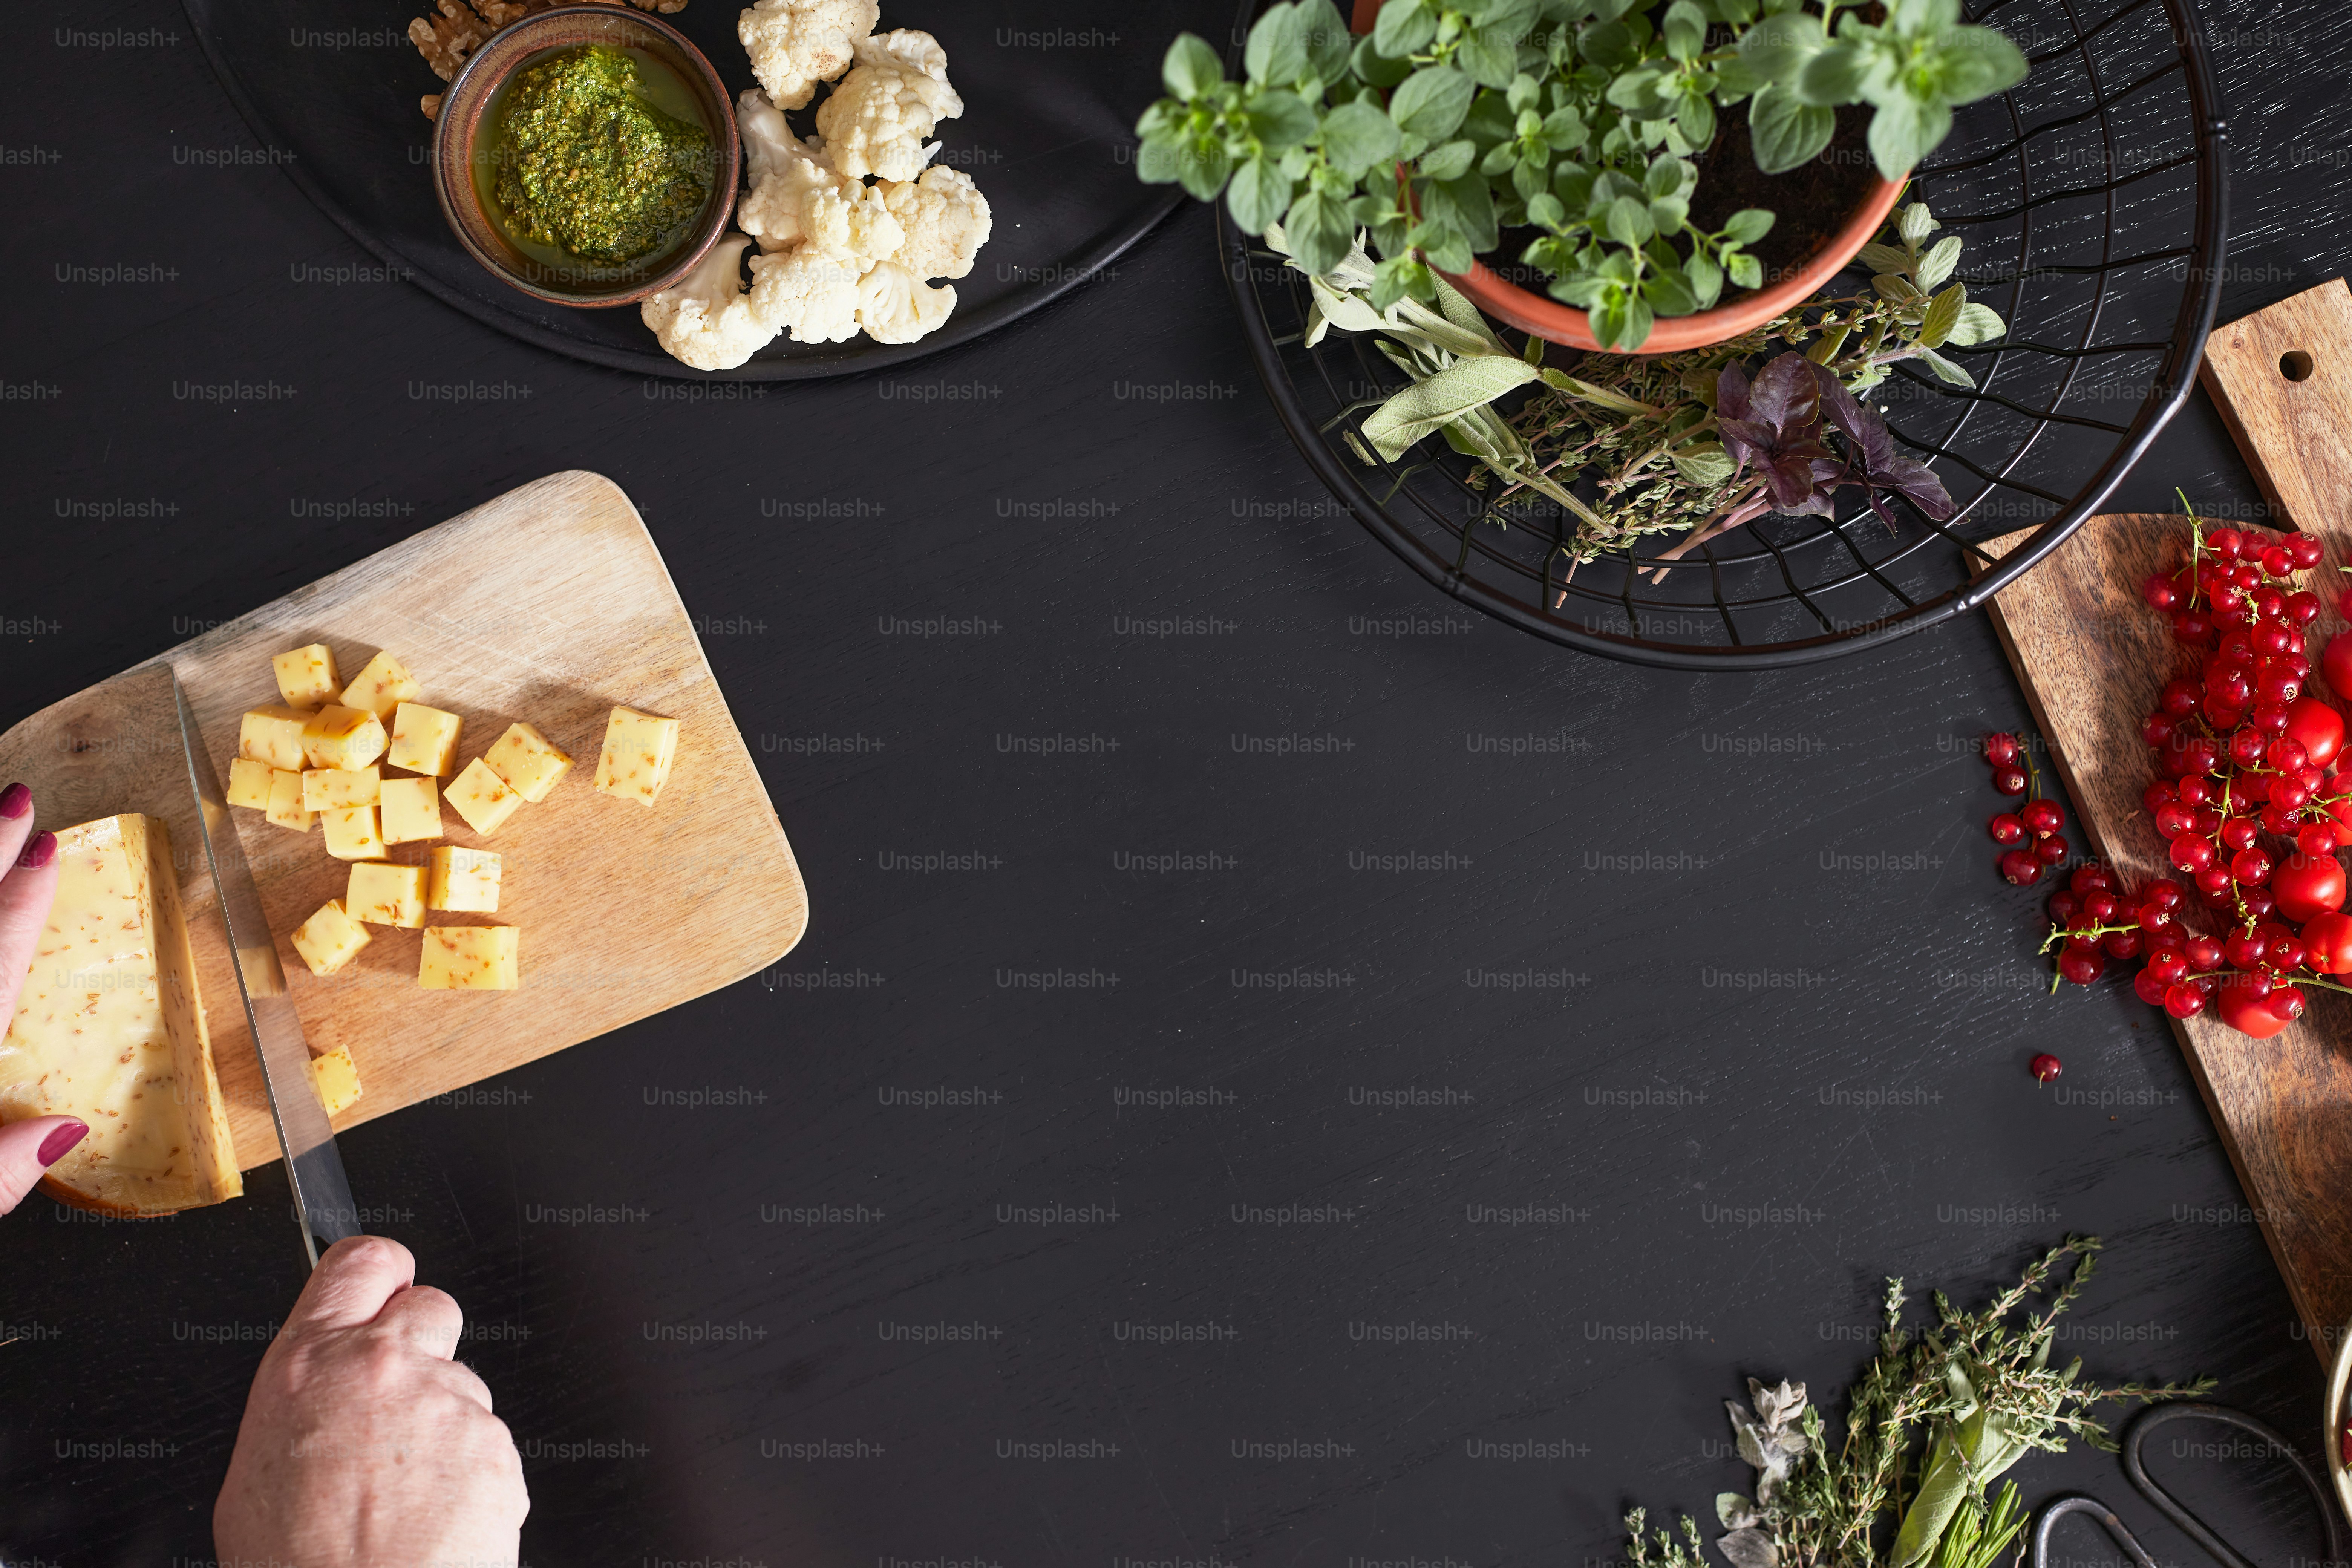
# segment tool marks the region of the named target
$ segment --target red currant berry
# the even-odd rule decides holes
[[[2230,582],[2242,593],[2250,593],[2262,584],[2262,574],[2257,561],[2249,557],[2248,552],[2242,547],[2240,561],[2230,568]]]
[[[2018,736],[2010,732],[1993,732],[1985,737],[1984,752],[1989,763],[1996,768],[2012,765],[2018,761],[2021,750]]]
[[[2086,896],[2095,891],[2119,896],[2119,886],[2113,870],[2095,861],[2087,861],[2075,868],[2070,877],[2069,887],[2075,894]]]
[[[2108,956],[2120,961],[2128,961],[2137,956],[2142,946],[2142,932],[2130,931],[2109,932],[2102,941],[2103,950]]]
[[[2192,609],[2177,612],[2173,616],[2171,624],[2172,634],[2176,641],[2191,647],[2200,645],[2210,636],[2212,626],[2210,619],[2200,612]]]
[[[2244,670],[2232,668],[2208,682],[2205,709],[2209,716],[2216,711],[2242,710],[2250,705],[2254,694],[2252,681]]]
[[[2063,814],[2054,802],[2044,796],[2025,802],[2017,814],[2037,839],[2054,834],[2063,824]]]
[[[2232,666],[2252,667],[2254,657],[2253,634],[2250,631],[2234,630],[2225,634],[2219,639],[2213,658],[2208,661],[2209,673],[2219,673],[2221,668]]]
[[[2268,800],[2271,780],[2269,775],[2258,773],[2247,773],[2237,775],[2232,781],[2233,807],[2242,812],[2251,812],[2254,806]]]
[[[2308,627],[2320,616],[2323,606],[2318,595],[2307,590],[2300,590],[2288,595],[2286,598],[2286,618],[2289,625],[2299,630]]]
[[[1996,769],[1993,774],[1993,785],[2000,793],[2010,795],[2020,795],[2025,793],[2029,784],[2028,775],[2023,770],[2013,767]]]
[[[2052,895],[2047,907],[2050,918],[2054,926],[2063,928],[2071,926],[2082,908],[2080,899],[2070,890],[2063,889]]]
[[[2046,1083],[2063,1073],[2063,1065],[2055,1056],[2048,1053],[2042,1053],[2035,1056],[2030,1064],[2030,1070],[2038,1081]]]
[[[2172,864],[2182,870],[2194,872],[2214,865],[2218,855],[2213,845],[2205,839],[2188,835],[2183,835],[2172,839],[2168,856]]]
[[[2159,574],[2147,578],[2143,584],[2143,597],[2150,607],[2160,613],[2170,613],[2178,607],[2180,602],[2179,591],[2170,579]]]
[[[2150,881],[2140,889],[2139,897],[2144,903],[2160,910],[2175,910],[2184,901],[2184,893],[2178,884],[2164,879],[2157,879]]]
[[[2305,748],[2300,742],[2289,736],[2283,736],[2268,743],[2264,755],[2270,766],[2284,773],[2297,773],[2310,762]]]
[[[2188,962],[2183,952],[2178,949],[2167,948],[2152,952],[2147,969],[2166,985],[2184,981],[2190,972]]]
[[[2284,705],[2293,701],[2302,693],[2301,679],[2290,668],[2281,667],[2263,670],[2256,680],[2256,694],[2264,704]]]
[[[2283,735],[2289,726],[2290,717],[2284,705],[2265,703],[2255,707],[2248,717],[2249,723],[2266,736],[2273,737]]]
[[[2293,985],[2281,985],[2271,992],[2263,1000],[2264,1005],[2273,1016],[2290,1024],[2298,1020],[2305,1011],[2305,1000],[2301,991]]]
[[[1999,858],[1998,865],[2001,877],[2013,885],[2023,886],[2030,885],[2039,879],[2042,870],[2042,864],[2030,850],[2019,848],[2006,851]]]
[[[2218,835],[2224,820],[2220,811],[2212,807],[2206,807],[2196,812],[2192,830],[2199,837],[2212,838]]]
[[[2181,679],[2175,679],[2165,685],[2159,702],[2161,710],[2175,718],[2185,717],[2198,710],[2202,692],[2196,683]]]
[[[2205,998],[2201,991],[2183,982],[2168,987],[2164,1000],[2164,1006],[2169,1016],[2178,1019],[2186,1019],[2200,1013],[2205,1007]]]
[[[2021,817],[2011,813],[2000,813],[1992,816],[1989,825],[1989,831],[1993,841],[2003,846],[2015,846],[2024,841],[2029,834]]]
[[[2224,907],[2231,901],[2233,884],[2227,863],[2218,859],[2214,862],[2200,868],[2194,873],[2193,880],[2203,900],[2210,906]]]
[[[2168,803],[2157,809],[2154,817],[2157,832],[2168,842],[2192,828],[2195,814],[2189,809],[2176,803]]]
[[[2105,972],[2105,961],[2103,955],[2069,951],[2061,953],[2057,962],[2058,972],[2063,978],[2072,984],[2088,985],[2098,980]]]
[[[2319,565],[2325,558],[2325,545],[2315,536],[2298,533],[2287,537],[2284,542],[2295,568],[2307,570]]]
[[[2310,792],[2298,777],[2278,779],[2272,782],[2269,792],[2272,807],[2288,816],[2291,822],[2293,813],[2300,810],[2310,800]],[[2286,832],[2286,828],[2273,828],[2276,832]]]
[[[2252,819],[2241,816],[2233,816],[2221,823],[2219,834],[2222,846],[2233,852],[2244,850],[2256,844],[2260,830]]]
[[[2120,907],[2118,901],[2113,894],[2105,891],[2095,890],[2081,895],[2081,912],[2092,925],[2103,926],[2113,922]]]
[[[2229,736],[2227,749],[2231,760],[2240,767],[2251,767],[2261,762],[2268,739],[2250,725],[2236,730]]]
[[[2142,801],[2144,808],[2153,814],[2162,805],[2178,800],[2177,787],[2172,784],[2161,781],[2150,783],[2143,792]]]
[[[2141,722],[2140,733],[2144,742],[2153,747],[2162,747],[2169,741],[2174,731],[2174,721],[2167,715],[2159,711],[2147,714]]]
[[[2231,967],[2241,970],[2252,970],[2259,967],[2263,958],[2263,942],[2253,933],[2242,928],[2232,928],[2223,940],[2224,958]]]
[[[2213,787],[2207,779],[2201,776],[2183,777],[2176,786],[2178,799],[2185,805],[2194,808],[2210,805],[2215,797]]]
[[[2134,991],[2138,999],[2150,1005],[2162,1006],[2168,984],[2158,977],[2152,966],[2139,971],[2134,977]]]
[[[2234,880],[2242,885],[2258,886],[2268,882],[2274,868],[2270,856],[2259,847],[2239,849],[2231,860],[2231,872]]]
[[[2263,830],[2284,837],[2292,835],[2295,827],[2294,812],[2287,806],[2273,804],[2264,806],[2260,815],[2260,820]]]
[[[2266,918],[2274,910],[2276,903],[2274,890],[2268,885],[2238,889],[2236,902],[2242,904],[2248,914],[2258,921]]]
[[[2315,858],[2333,854],[2338,843],[2337,834],[2332,827],[2322,822],[2304,826],[2296,835],[2297,848],[2304,856]]]
[[[2221,966],[2223,957],[2221,943],[2211,937],[2197,936],[2190,939],[2185,948],[2185,955],[2193,971],[2200,973],[2216,970]]]
[[[2063,863],[2070,852],[2069,846],[2063,836],[2054,834],[2035,842],[2032,852],[2037,859],[2046,866],[2053,868]]]
[[[2226,527],[2217,529],[2205,535],[2206,551],[2218,561],[2226,563],[2235,559],[2241,551],[2242,536],[2237,531]]]
[[[2293,646],[2294,635],[2285,626],[2273,622],[2256,627],[2252,636],[2252,648],[2258,654],[2268,657],[2283,656]]]

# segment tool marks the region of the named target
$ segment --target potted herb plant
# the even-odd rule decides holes
[[[1328,274],[1347,259],[1361,230],[1380,255],[1369,298],[1381,311],[1405,297],[1433,303],[1438,274],[1498,320],[1558,343],[1625,353],[1688,350],[1740,336],[1811,298],[1884,225],[1907,172],[1949,133],[1954,108],[2013,87],[2028,71],[2022,52],[1999,31],[1961,22],[1958,0],[1384,0],[1368,34],[1351,36],[1330,0],[1277,0],[1249,32],[1241,80],[1228,80],[1213,47],[1186,33],[1167,52],[1164,97],[1140,118],[1139,177],[1225,202],[1242,229],[1259,237],[1278,226],[1302,270]],[[1522,268],[1543,283],[1538,294],[1504,275]]]

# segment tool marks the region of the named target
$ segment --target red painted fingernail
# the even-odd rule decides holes
[[[55,833],[46,831],[36,836],[26,846],[20,857],[19,864],[27,868],[38,868],[47,866],[57,856],[58,841]]]
[[[21,783],[12,783],[0,792],[0,816],[12,820],[23,817],[31,807],[31,794],[28,787]]]
[[[89,1130],[87,1124],[77,1120],[69,1121],[52,1130],[44,1140],[39,1149],[37,1157],[44,1168],[53,1164],[84,1138]]]

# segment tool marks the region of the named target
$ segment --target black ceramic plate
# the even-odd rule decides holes
[[[1011,0],[960,5],[933,0],[883,0],[882,27],[922,27],[940,39],[966,113],[939,127],[940,158],[973,175],[992,206],[993,232],[970,276],[953,281],[960,300],[949,324],[916,344],[797,345],[781,338],[725,379],[785,380],[827,376],[897,364],[973,339],[1047,302],[1109,262],[1175,205],[1174,187],[1140,185],[1133,174],[1131,125],[1160,91],[1158,65],[1171,37],[1187,27],[1222,44],[1232,5],[1187,0],[1139,20],[1135,8],[1066,0]],[[583,360],[643,374],[709,379],[663,354],[632,307],[586,310],[538,304],[488,276],[459,247],[435,203],[421,95],[443,88],[404,34],[408,20],[431,9],[429,0],[365,0],[328,7],[286,0],[184,0],[193,26],[229,97],[264,146],[293,154],[282,165],[306,195],[370,251],[439,299],[510,336]],[[695,0],[665,17],[701,47],[733,92],[757,84],[735,32],[741,0]],[[791,115],[800,134],[814,129],[810,110]]]

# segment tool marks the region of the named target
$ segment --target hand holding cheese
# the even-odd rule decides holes
[[[415,1285],[415,1260],[405,1248],[383,1237],[363,1237],[342,1240],[325,1253],[259,1365],[212,1522],[219,1559],[246,1563],[513,1563],[519,1559],[519,1530],[530,1503],[515,1447],[480,1377],[454,1361],[464,1314],[445,1292]]]

